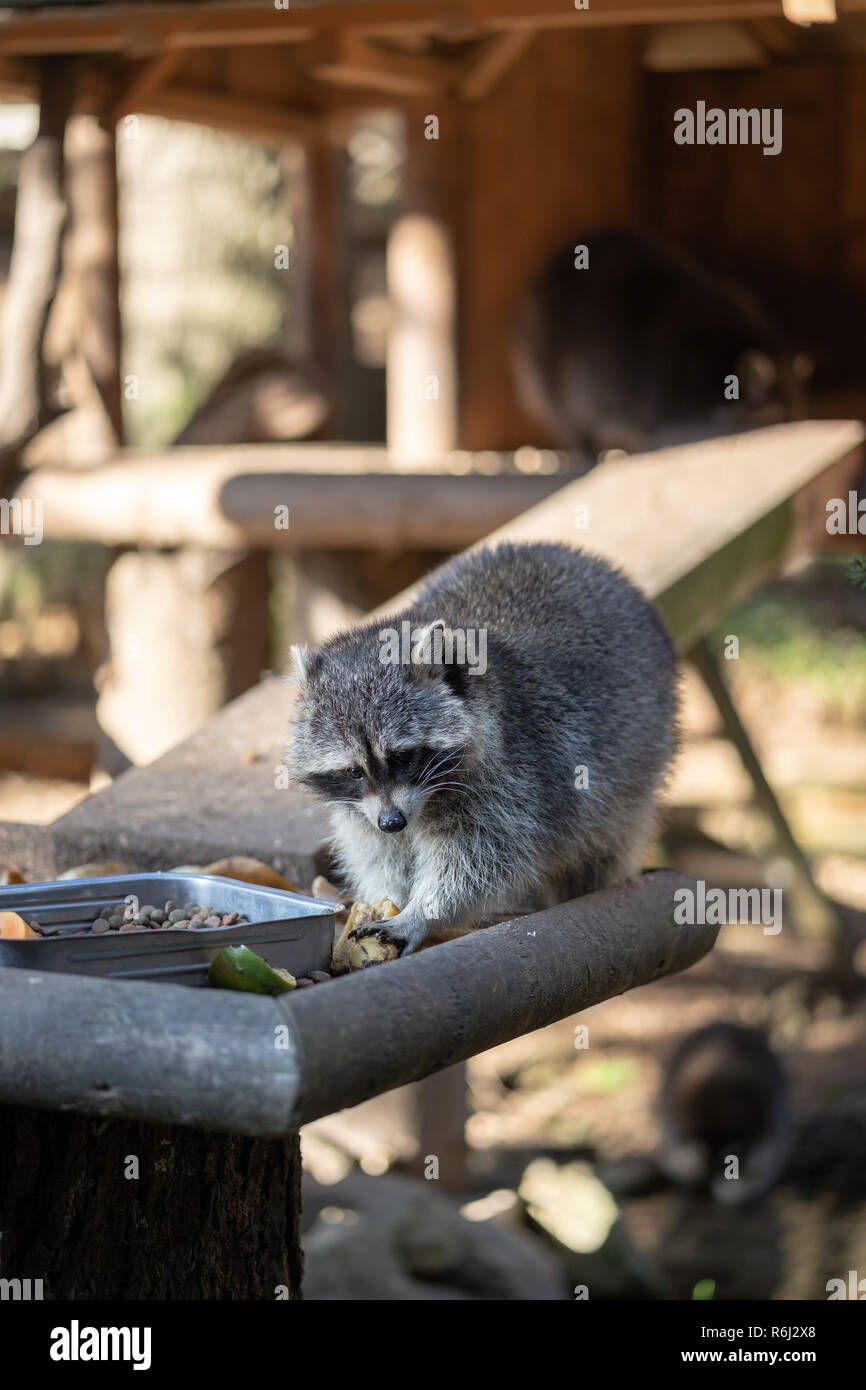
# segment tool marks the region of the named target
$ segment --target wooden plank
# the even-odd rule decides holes
[[[615,563],[658,603],[678,643],[688,645],[747,591],[792,558],[827,542],[825,498],[843,495],[861,466],[866,427],[858,421],[812,421],[790,424],[633,457],[601,465],[485,538],[484,545],[503,541],[558,541],[582,547]],[[401,593],[380,611],[395,612],[407,599]]]

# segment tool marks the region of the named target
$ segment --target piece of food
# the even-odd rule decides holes
[[[182,909],[177,907],[172,900],[167,900],[164,909],[149,904],[141,905],[137,912],[133,904],[122,904],[114,908],[104,908],[91,925],[90,931],[101,934],[108,930],[112,932],[137,930],[190,929],[198,930],[248,924],[248,918],[236,912],[222,914],[211,906],[188,902]]]
[[[381,965],[397,958],[400,953],[400,948],[394,944],[375,937],[365,937],[350,944],[347,954],[347,960],[351,971],[355,971]]]
[[[313,881],[311,887],[311,893],[313,897],[343,904],[344,898],[340,891],[323,876],[319,875]]]
[[[98,877],[108,877],[126,875],[137,872],[136,867],[126,862],[114,861],[99,861],[97,862],[90,862],[75,866],[58,876],[60,880],[74,880]]]
[[[294,989],[298,981],[286,970],[273,967],[245,946],[224,947],[214,959],[208,971],[208,981],[211,986],[268,995],[278,995]]]
[[[358,927],[369,924],[373,921],[373,911],[372,906],[358,899],[352,905],[347,918],[335,942],[332,953],[332,964],[336,966],[348,966],[349,934]]]
[[[24,880],[22,873],[14,866],[8,865],[0,868],[0,886],[4,886],[22,884]]]
[[[201,872],[205,874],[226,877],[249,883],[295,892],[301,891],[295,884],[287,880],[268,865],[254,858],[243,856],[234,856],[218,860],[204,867]]]
[[[372,904],[372,915],[374,921],[378,921],[385,920],[394,916],[399,915],[400,910],[394,902],[387,898],[383,898]]]
[[[10,911],[0,912],[0,939],[25,939],[38,938],[39,934],[17,913]]]

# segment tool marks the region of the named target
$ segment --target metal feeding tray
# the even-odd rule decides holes
[[[206,986],[208,966],[222,947],[245,944],[275,967],[287,968],[296,978],[329,967],[334,931],[335,905],[292,892],[252,885],[222,877],[199,874],[155,873],[30,884],[0,888],[0,911],[14,911],[28,921],[57,929],[57,935],[36,939],[0,940],[0,965],[116,978]],[[236,912],[249,918],[248,923],[228,927],[143,929],[139,932],[72,935],[90,925],[101,910],[122,907],[130,894],[141,903],[162,907],[167,899],[211,905],[222,915]]]

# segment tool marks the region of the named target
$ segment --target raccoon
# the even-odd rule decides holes
[[[726,1022],[717,1022],[692,1032],[681,1040],[668,1063],[658,1102],[663,1135],[658,1163],[672,1180],[683,1186],[708,1190],[719,1203],[743,1204],[767,1191],[781,1174],[791,1149],[793,1129],[786,1077],[780,1064],[761,1031]],[[738,1159],[738,1175],[729,1175],[732,1157]]]
[[[680,251],[627,228],[611,228],[576,237],[546,264],[531,285],[518,311],[515,362],[519,390],[526,408],[548,426],[558,447],[581,450],[590,464],[606,448],[635,452],[784,421],[800,411],[802,385],[811,370],[806,354],[791,355],[780,334],[741,287],[714,278]],[[588,267],[575,268],[575,246],[587,246]],[[736,375],[740,399],[725,399],[726,382]]]
[[[603,560],[559,544],[502,545],[456,558],[431,574],[411,604],[392,618],[363,625],[332,637],[319,652],[293,648],[294,672],[300,687],[285,760],[297,781],[331,804],[333,846],[345,883],[362,899],[391,898],[403,909],[384,926],[361,932],[385,936],[410,953],[435,931],[480,925],[493,908],[524,893],[548,889],[557,897],[591,892],[634,876],[655,824],[656,809],[676,745],[677,667],[672,643],[655,609],[629,580]],[[395,655],[394,634],[411,639]]]

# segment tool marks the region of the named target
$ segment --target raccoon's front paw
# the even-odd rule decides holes
[[[414,915],[403,912],[381,922],[373,922],[356,928],[348,934],[348,941],[353,943],[362,939],[374,938],[399,949],[401,956],[409,954],[418,948],[427,935],[427,923],[419,920]]]

